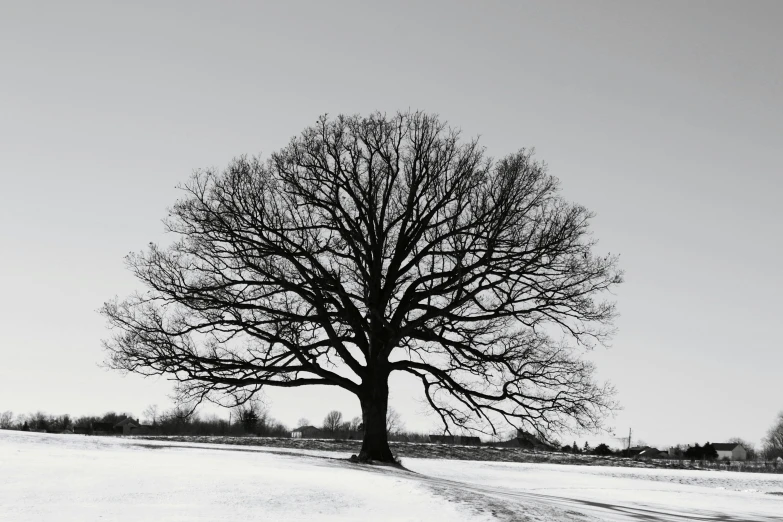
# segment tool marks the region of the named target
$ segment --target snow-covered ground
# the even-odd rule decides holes
[[[783,492],[783,476],[739,473],[419,459],[403,459],[410,473],[392,468],[359,466],[346,462],[344,454],[244,446],[232,446],[0,431],[0,521],[134,521],[138,520],[195,521],[216,520],[271,521],[325,520],[454,521],[525,520],[543,522],[567,520],[634,521],[644,520],[759,521],[783,520],[783,497],[766,492]]]
[[[756,521],[783,520],[783,496],[773,495],[768,492],[783,492],[783,475],[706,471],[626,468],[611,467],[485,462],[464,463],[452,461],[428,459],[411,459],[403,462],[408,469],[439,480],[468,485],[468,489],[476,493],[520,503],[535,502],[605,521],[640,521],[645,520],[680,521],[689,520],[712,521]]]

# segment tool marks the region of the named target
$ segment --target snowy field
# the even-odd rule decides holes
[[[357,466],[346,461],[347,454],[242,446],[233,446],[0,431],[0,520],[7,521],[213,521],[232,520],[255,521],[374,520],[403,521],[611,521],[783,521],[783,495],[768,494],[783,491],[783,475],[699,471],[465,461],[405,458],[402,462],[409,471],[385,467]]]

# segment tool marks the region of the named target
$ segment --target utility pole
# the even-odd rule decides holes
[[[628,452],[628,456],[630,456],[631,440],[632,428],[629,428],[628,446],[627,447]]]

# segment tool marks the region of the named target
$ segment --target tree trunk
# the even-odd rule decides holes
[[[388,401],[388,376],[376,376],[376,378],[367,383],[360,398],[364,428],[364,433],[362,447],[358,457],[360,462],[376,461],[393,463],[394,458],[389,447],[386,428],[386,420]]]

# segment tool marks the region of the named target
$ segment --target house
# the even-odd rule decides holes
[[[661,453],[658,449],[647,446],[636,446],[628,449],[627,453],[629,457],[658,458]]]
[[[517,432],[516,436],[506,441],[489,443],[490,445],[499,447],[520,448],[531,450],[546,451],[554,451],[555,447],[541,440],[533,434],[520,429]]]
[[[316,427],[312,426],[303,426],[298,428],[291,432],[291,438],[317,438],[322,436],[322,430]]]
[[[120,434],[124,435],[139,434],[144,434],[153,431],[151,426],[142,426],[137,419],[126,418],[116,423],[106,422],[94,422],[86,426],[74,426],[73,433],[77,434],[94,435],[109,435]]]
[[[656,448],[652,447],[644,447],[640,452],[635,455],[638,458],[646,458],[650,459],[663,458],[668,458],[668,452],[661,451]]]
[[[548,451],[553,451],[555,448],[549,444],[542,441],[534,435],[518,428],[516,439],[519,447],[529,449]]]
[[[713,443],[712,445],[718,453],[718,459],[720,460],[727,459],[733,461],[745,461],[747,457],[746,449],[740,443]]]
[[[126,418],[116,423],[113,427],[113,431],[120,433],[123,435],[129,435],[141,427],[140,423],[138,421],[131,418]]]

